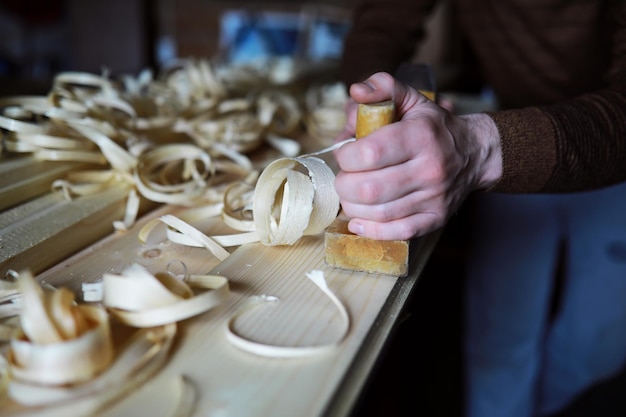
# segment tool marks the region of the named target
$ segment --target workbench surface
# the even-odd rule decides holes
[[[110,192],[105,203],[80,199],[69,202],[56,195],[47,193],[0,213],[2,232],[2,274],[11,268],[53,264],[38,273],[36,278],[58,287],[63,285],[79,293],[82,282],[97,282],[105,272],[119,272],[133,263],[138,263],[150,270],[164,269],[173,260],[183,262],[192,273],[207,273],[227,277],[231,293],[225,302],[205,313],[179,322],[175,342],[164,365],[150,379],[105,410],[104,415],[172,415],[177,403],[173,393],[181,379],[187,380],[195,399],[195,415],[262,416],[321,416],[349,415],[395,323],[437,240],[437,233],[412,241],[409,276],[401,278],[328,268],[323,261],[323,235],[303,237],[293,246],[266,246],[256,243],[239,246],[222,263],[206,250],[166,242],[164,230],[156,230],[145,244],[136,237],[141,227],[151,219],[168,214],[177,215],[181,207],[161,205],[147,211],[130,231],[109,233],[70,256],[58,247],[74,240],[84,245],[85,228],[96,228],[119,216],[123,193]],[[332,345],[340,336],[341,318],[336,307],[305,275],[312,270],[323,270],[328,287],[346,307],[350,320],[349,331],[336,347],[326,352],[298,358],[271,358],[244,351],[228,341],[225,330],[229,321],[247,299],[261,294],[276,296],[280,302],[258,308],[237,318],[235,328],[245,338],[273,345],[298,346]],[[218,234],[226,229],[217,219],[208,219],[194,224],[200,230]],[[1,402],[0,415],[17,415],[23,408],[13,403],[5,394]],[[78,224],[55,225],[55,216],[76,210]],[[13,251],[15,236],[21,236],[27,244]],[[29,241],[28,236],[36,236],[37,242]]]
[[[85,168],[85,163],[38,160],[34,155],[7,152],[0,154],[0,277],[29,269],[39,282],[71,289],[81,303],[85,284],[101,282],[105,274],[119,274],[136,263],[154,275],[167,271],[182,275],[215,275],[228,281],[228,294],[221,302],[202,313],[174,322],[173,338],[164,355],[146,353],[146,364],[128,377],[134,384],[109,387],[111,400],[96,414],[110,417],[132,415],[262,417],[346,416],[350,415],[423,270],[438,239],[439,231],[410,242],[409,272],[405,278],[330,268],[324,263],[324,234],[306,235],[290,245],[267,246],[257,242],[228,247],[222,261],[206,248],[179,244],[168,238],[165,224],[155,228],[143,242],[138,238],[143,227],[154,219],[184,216],[192,227],[210,237],[234,233],[221,217],[185,217],[188,207],[143,200],[138,217],[127,230],[113,228],[113,222],[124,219],[131,183],[122,181],[90,195],[68,199],[59,191],[52,191],[51,182]],[[24,406],[9,394],[12,383],[0,365],[0,415],[78,415],[71,401],[40,407]],[[116,358],[124,356],[127,341],[140,332],[110,317]],[[233,334],[245,341],[299,352],[294,358],[255,352],[233,342]],[[283,155],[266,146],[250,159],[261,168]],[[302,153],[313,152],[327,146],[306,135],[300,139]],[[307,275],[314,271],[321,272],[331,296]],[[35,127],[1,119],[4,129],[25,128],[38,134]],[[244,311],[249,302],[260,297],[275,297],[279,302],[263,303]],[[99,146],[112,145],[100,134],[92,138]],[[84,411],[79,415],[95,415],[86,397]],[[35,109],[43,106],[41,99],[26,99]],[[319,156],[336,172],[329,155]],[[349,321],[347,329],[341,306],[345,307]],[[8,353],[8,343],[0,344],[3,353]],[[141,126],[137,119],[127,126]]]

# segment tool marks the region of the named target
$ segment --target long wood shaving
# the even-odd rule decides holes
[[[203,195],[215,173],[216,169],[211,157],[207,152],[193,145],[187,144],[170,144],[157,147],[142,154],[138,168],[134,174],[135,182],[139,192],[150,200],[158,202],[182,205],[192,205],[197,199]]]
[[[343,340],[347,334],[350,326],[350,319],[347,310],[343,304],[329,288],[324,277],[323,271],[317,270],[313,270],[306,274],[309,279],[332,300],[339,312],[341,320],[341,335],[336,342],[329,344],[313,346],[281,346],[262,343],[248,339],[241,335],[237,334],[234,328],[234,324],[239,317],[254,308],[264,303],[279,301],[276,297],[265,295],[251,297],[246,301],[228,321],[225,329],[227,339],[235,346],[250,353],[262,356],[277,358],[297,358],[327,353],[333,351]]]
[[[138,236],[140,240],[145,243],[150,233],[159,222],[165,223],[168,226],[167,233],[168,238],[172,241],[190,246],[200,247],[204,247],[214,254],[218,259],[223,260],[227,258],[230,254],[216,241],[174,215],[164,215],[147,223],[140,231]]]

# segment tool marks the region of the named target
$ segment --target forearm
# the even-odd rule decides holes
[[[501,178],[491,189],[491,191],[519,193],[538,192],[545,187],[557,164],[556,155],[556,138],[551,118],[539,109],[533,107],[516,110],[507,110],[488,113],[497,128],[500,143],[501,161]]]
[[[547,107],[503,111],[490,113],[499,133],[502,156],[502,177],[491,190],[500,192],[535,193],[586,191],[615,184],[626,180],[626,94],[617,89],[590,94]]]
[[[565,192],[591,190],[626,181],[626,89],[605,90],[582,96],[572,101],[549,107],[544,110],[554,121],[556,137],[557,168],[541,191],[552,192]]]

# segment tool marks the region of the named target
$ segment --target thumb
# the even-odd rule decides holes
[[[352,98],[355,102],[365,104],[375,103],[389,100],[393,100],[400,113],[399,117],[410,107],[422,101],[427,102],[427,98],[420,94],[414,89],[402,83],[396,79],[390,74],[385,72],[379,72],[372,75],[363,82],[352,84],[349,91]]]

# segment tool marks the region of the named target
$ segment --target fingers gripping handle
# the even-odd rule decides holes
[[[393,101],[384,101],[384,102],[369,104],[359,104],[357,114],[355,137],[358,139],[368,135],[377,129],[383,126],[395,122],[395,106]]]

